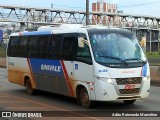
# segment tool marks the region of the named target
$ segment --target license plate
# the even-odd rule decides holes
[[[135,89],[135,85],[127,84],[125,86],[126,91],[127,90]]]

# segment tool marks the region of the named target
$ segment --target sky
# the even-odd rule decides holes
[[[129,14],[144,15],[152,16],[156,17],[160,17],[160,0],[104,0],[105,2],[110,3],[114,3],[118,5],[118,10],[123,10],[123,13]],[[21,6],[38,7],[51,8],[51,4],[53,4],[53,8],[56,9],[74,10],[85,10],[85,8],[86,0],[0,0],[0,6],[3,5],[14,5]],[[92,7],[91,4],[92,3],[98,1],[96,0],[89,0],[90,4],[90,8]],[[91,12],[91,9],[90,10]]]

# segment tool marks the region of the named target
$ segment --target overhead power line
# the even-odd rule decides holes
[[[70,8],[83,8],[84,10],[84,7],[76,7],[66,6],[53,4],[53,6],[63,7]]]
[[[135,7],[147,5],[158,3],[160,2],[160,1],[157,1],[153,2],[145,3],[139,4],[131,5],[125,6],[121,6],[117,8],[131,7]]]
[[[160,2],[160,0],[159,1],[149,2],[147,3],[137,4],[125,6],[121,6],[117,8],[120,8],[131,7],[135,7],[148,5],[158,3]],[[54,4],[52,5],[55,6],[66,8],[72,8],[77,9],[75,8],[83,9],[87,9],[84,7],[78,7],[66,6]],[[88,8],[91,9],[93,8]]]

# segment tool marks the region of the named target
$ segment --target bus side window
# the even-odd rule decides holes
[[[27,47],[28,37],[27,36],[23,36],[19,38],[21,39],[20,40],[18,50],[18,56],[21,57],[26,57],[27,55]]]
[[[9,51],[8,55],[12,57],[16,57],[18,54],[17,55],[18,51],[19,39],[19,37],[17,36],[15,37],[11,37],[9,45]]]
[[[36,58],[37,56],[37,49],[38,41],[39,37],[37,36],[31,36],[30,38],[29,36],[28,49],[28,57],[31,58]]]
[[[64,37],[63,46],[62,58],[66,60],[74,60],[75,58],[75,54],[78,43],[79,42],[75,39],[78,38],[74,35],[72,36],[70,36]]]
[[[88,64],[92,64],[92,60],[90,52],[89,46],[85,43],[83,48],[78,47],[76,53],[76,60],[88,63]],[[83,37],[86,41],[87,39],[86,35],[82,33],[82,34],[77,35],[80,37]]]
[[[52,35],[49,47],[49,58],[54,59],[60,59],[61,48],[62,40],[63,36],[61,35]]]
[[[48,58],[49,46],[48,48],[50,40],[50,36],[48,35],[42,35],[44,36],[40,36],[39,40],[38,45],[37,57],[40,58],[45,58],[43,59]]]

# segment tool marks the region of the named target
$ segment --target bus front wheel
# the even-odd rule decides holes
[[[89,99],[89,96],[87,91],[86,88],[83,87],[80,91],[79,98],[79,99],[81,106],[85,107],[86,108],[92,107],[93,106],[93,102]]]
[[[32,85],[30,79],[27,79],[26,84],[26,91],[29,95],[33,95],[35,92],[35,91],[32,87]]]
[[[137,100],[124,100],[124,103],[127,104],[132,104]]]

